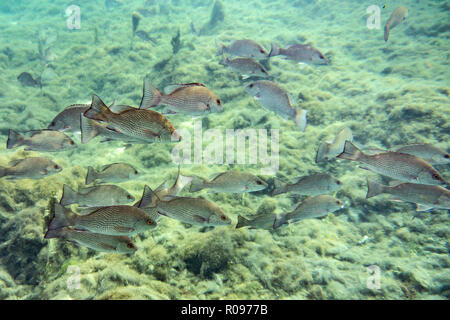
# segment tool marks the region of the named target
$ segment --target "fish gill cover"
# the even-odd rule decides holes
[[[448,272],[449,202],[449,90],[448,41],[448,1],[291,1],[113,0],[82,1],[69,6],[68,1],[1,1],[0,92],[0,230],[0,299],[449,299]],[[246,58],[233,68],[223,62]],[[64,147],[61,141],[73,141],[77,146]],[[121,187],[109,190],[107,184]]]

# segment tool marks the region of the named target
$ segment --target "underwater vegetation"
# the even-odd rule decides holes
[[[67,4],[60,0],[49,2],[1,2],[0,9],[3,45],[0,49],[0,135],[3,142],[0,153],[0,299],[448,299],[450,278],[448,254],[449,226],[449,93],[447,1],[391,2],[381,9],[380,28],[367,29],[367,3],[348,1],[149,1],[99,0],[81,4],[81,29],[67,29],[63,14]],[[277,170],[262,173],[262,160],[251,163],[249,153],[244,161],[220,162],[209,156],[221,146],[226,161],[226,139],[211,139],[210,132],[226,134],[226,130],[253,129],[269,133],[268,146],[275,146],[273,130],[279,130]],[[191,161],[178,166],[173,157],[173,149],[191,139]],[[246,151],[262,142],[247,136]],[[199,148],[202,152],[199,162],[194,156]],[[203,135],[195,135],[201,125]]]

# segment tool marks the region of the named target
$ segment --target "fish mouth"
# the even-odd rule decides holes
[[[171,136],[171,141],[174,142],[180,142],[182,139],[181,135],[176,131],[174,131]]]

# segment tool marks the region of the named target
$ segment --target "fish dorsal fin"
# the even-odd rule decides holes
[[[218,172],[220,173],[215,173],[210,176],[209,179],[211,181],[216,179],[220,176],[228,172]]]
[[[70,109],[83,107],[87,108],[91,105],[89,104],[73,104],[68,106],[63,110],[67,110]]]
[[[417,204],[416,211],[420,212],[423,211],[427,211],[433,208],[432,206],[420,204]]]
[[[147,109],[151,106],[154,96],[153,92],[153,88],[148,77],[145,77],[143,81],[143,95],[140,104],[139,109]]]
[[[146,207],[155,205],[159,200],[158,196],[155,193],[149,186],[145,185],[142,197],[138,205],[139,208],[144,208]]]
[[[294,180],[294,184],[297,184],[306,178],[308,176],[303,176],[301,177],[300,177]]]
[[[107,244],[103,242],[100,242],[99,245],[103,248],[107,250],[111,250],[115,251],[117,249],[114,246]]]
[[[200,83],[188,83],[186,84],[173,84],[169,85],[164,88],[164,93],[166,94],[170,94],[177,90],[178,89],[182,88],[198,86],[204,87],[206,86]]]

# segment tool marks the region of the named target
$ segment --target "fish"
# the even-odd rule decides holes
[[[393,179],[405,182],[430,185],[440,185],[445,186],[447,183],[442,177],[432,166],[422,159],[409,154],[393,152],[388,152],[371,155],[366,155],[354,145],[350,142],[346,141],[343,153],[337,156],[340,158],[359,162],[363,165],[360,168],[375,172]]]
[[[212,176],[210,181],[194,175],[190,187],[190,192],[196,192],[208,188],[210,193],[216,193],[220,192],[229,193],[256,192],[267,188],[268,184],[258,177],[250,173],[242,171],[232,170],[230,171],[222,172]]]
[[[292,211],[284,214],[280,214],[280,218],[276,220],[274,226],[274,230],[289,222],[295,222],[306,219],[317,218],[325,216],[338,210],[344,208],[344,203],[338,199],[334,197],[327,195],[319,195],[315,196],[309,197],[295,207],[296,208]]]
[[[139,30],[135,32],[136,36],[138,36],[141,40],[146,41],[150,41],[156,44],[157,43],[156,39],[150,36],[147,32],[142,30]]]
[[[79,215],[66,208],[62,204],[55,203],[54,209],[55,213],[54,218],[49,222],[48,230],[54,230],[65,227],[71,227],[78,230],[91,231],[89,232],[119,236],[128,236],[143,232],[155,228],[158,224],[150,218],[144,211],[136,207],[123,205],[101,207],[86,215]]]
[[[26,72],[22,72],[17,78],[20,83],[24,86],[37,87],[42,87],[41,83],[39,78],[34,79],[33,77],[30,73]]]
[[[320,144],[318,150],[316,154],[315,162],[317,163],[323,161],[329,160],[335,158],[342,153],[344,149],[345,141],[353,142],[353,135],[351,129],[347,127],[345,127],[337,134],[333,141],[325,141]]]
[[[277,223],[277,221],[281,218],[281,214],[263,213],[262,214],[258,214],[258,215],[251,219],[247,219],[240,215],[238,217],[238,222],[235,227],[236,229],[245,227],[249,227],[249,229],[262,229],[271,230],[275,229],[274,227]]]
[[[157,201],[156,207],[157,213],[182,222],[202,226],[221,226],[230,225],[232,221],[225,213],[222,209],[212,202],[201,198],[180,197],[166,196],[164,200]]]
[[[27,158],[10,161],[8,168],[0,167],[0,178],[5,177],[10,180],[15,179],[22,179],[26,178],[37,179],[42,178],[46,176],[52,175],[62,171],[62,167],[57,164],[51,160],[46,158],[36,157]]]
[[[62,132],[47,129],[41,130],[36,130],[28,131],[22,134],[21,134],[11,129],[9,131],[7,143],[7,149],[10,149],[19,147],[24,146],[26,151],[32,150],[37,151],[43,151],[52,152],[68,150],[69,149],[73,149],[77,147],[76,143],[68,136]]]
[[[185,176],[181,175],[179,167],[177,179],[173,185],[169,188],[167,181],[163,182],[155,191],[152,191],[151,188],[146,185],[142,196],[140,200],[133,205],[140,208],[153,217],[158,222],[159,215],[156,209],[156,204],[159,199],[165,200],[168,196],[170,200],[170,198],[178,195],[184,188],[187,185],[192,181],[192,177]]]
[[[389,38],[390,31],[404,20],[406,19],[408,13],[408,9],[405,7],[402,6],[395,8],[391,15],[387,21],[385,25],[384,32],[384,38],[385,42],[387,42]]]
[[[65,206],[76,203],[80,206],[90,207],[114,205],[122,205],[133,201],[136,199],[123,188],[113,185],[101,185],[82,189],[77,192],[72,189],[68,186],[64,184],[63,187],[63,193],[60,202],[63,206]]]
[[[67,107],[57,115],[55,117],[48,126],[46,129],[59,131],[63,132],[67,131],[72,132],[79,132],[81,127],[80,118],[80,113],[84,113],[90,106],[90,104],[75,104]]]
[[[410,154],[423,159],[428,163],[437,165],[446,164],[450,163],[450,154],[430,144],[412,144],[410,145],[398,146],[391,149],[391,150],[396,152]]]
[[[292,184],[288,184],[282,183],[277,179],[275,179],[275,188],[272,192],[272,196],[284,193],[291,192],[296,194],[305,195],[311,195],[311,196],[334,192],[342,186],[342,182],[330,175],[326,173],[317,173],[299,178],[296,182]]]
[[[243,39],[241,40],[234,40],[227,46],[217,41],[218,52],[217,50],[217,55],[223,55],[225,52],[231,56],[243,57],[252,58],[260,60],[269,58],[266,51],[261,45],[254,41],[249,39]]]
[[[328,61],[321,52],[309,44],[296,44],[291,46],[286,49],[281,48],[275,44],[272,44],[270,54],[269,52],[269,57],[275,57],[273,56],[283,55],[287,59],[309,64],[328,64]]]
[[[90,108],[83,113],[85,117],[105,123],[107,129],[119,133],[126,135],[130,137],[148,142],[170,142],[181,141],[181,136],[175,130],[172,124],[163,116],[157,112],[151,110],[137,109],[136,108],[125,110],[119,113],[115,113],[110,110],[97,95],[93,94],[92,103]]]
[[[278,114],[286,120],[292,119],[300,130],[304,131],[306,127],[306,120],[307,110],[293,107],[293,100],[277,83],[267,80],[260,80],[249,84],[245,87],[245,91],[252,96],[259,102],[261,103],[263,107]]]
[[[262,65],[257,62],[251,58],[245,58],[239,57],[231,60],[224,57],[219,63],[229,68],[233,71],[237,73],[241,74],[244,80],[250,77],[268,77],[269,75]]]
[[[96,180],[100,183],[115,182],[121,182],[130,180],[139,177],[140,173],[132,166],[126,163],[113,163],[102,167],[98,172],[92,166],[88,166],[88,171],[86,177],[86,185],[90,184]]]
[[[201,115],[211,113],[223,112],[223,107],[220,99],[209,89],[202,84],[198,83],[192,83],[168,86],[164,88],[165,93],[163,93],[146,81],[144,85],[144,97],[140,107],[142,109],[146,109],[155,107],[161,104],[167,106],[171,113],[179,113],[193,115]]]
[[[147,141],[141,140],[138,138],[133,137],[111,130],[107,129],[105,125],[97,121],[84,117],[83,114],[80,114],[81,138],[81,143],[86,144],[94,138],[98,136],[102,137],[101,143],[112,141],[120,141],[128,143],[148,143]]]
[[[440,186],[415,184],[411,183],[403,183],[393,186],[386,186],[372,180],[368,179],[367,180],[368,191],[367,189],[366,199],[382,194],[388,194],[393,196],[393,200],[398,200],[415,203],[417,204],[417,211],[425,211],[433,208],[442,209],[450,209],[450,191]]]
[[[87,231],[73,229],[69,227],[63,227],[47,231],[44,237],[45,239],[60,238],[77,245],[87,247],[96,251],[114,253],[133,253],[138,249],[130,238],[126,236],[116,236],[94,233]]]

